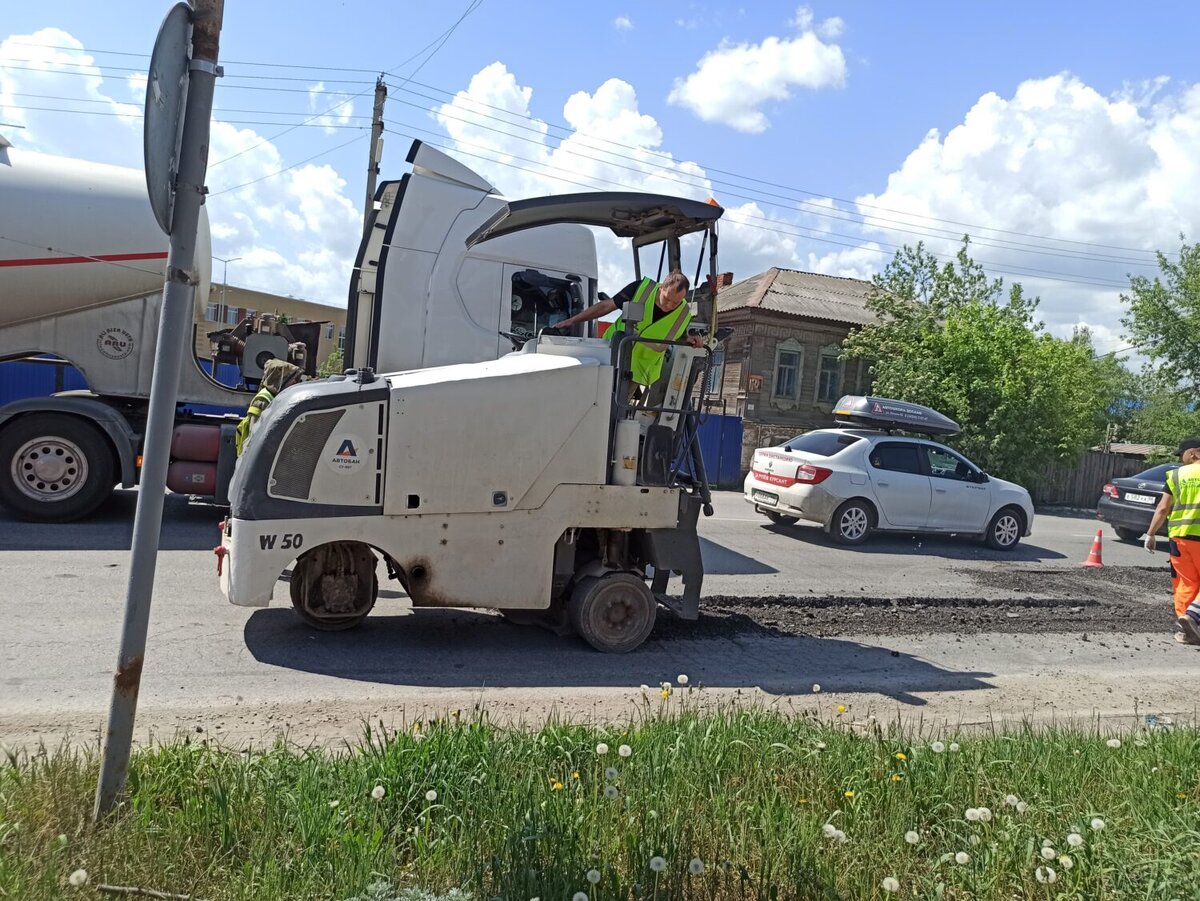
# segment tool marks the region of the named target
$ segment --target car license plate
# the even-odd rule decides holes
[[[752,492],[752,496],[754,500],[772,505],[776,505],[778,501],[778,495],[755,489]]]
[[[1157,498],[1153,496],[1133,493],[1125,493],[1125,500],[1136,503],[1149,504],[1157,504]]]

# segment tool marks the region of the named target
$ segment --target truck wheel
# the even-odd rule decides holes
[[[0,430],[0,503],[21,519],[38,522],[66,522],[81,518],[96,510],[112,493],[116,479],[114,455],[108,441],[97,428],[79,417],[53,413],[38,413],[19,417]]]
[[[611,573],[602,577],[582,579],[575,587],[568,605],[569,620],[576,633],[598,650],[608,653],[625,653],[633,650],[642,644],[653,630],[658,604],[652,592],[642,579],[628,573]]]
[[[336,542],[306,552],[298,559],[290,580],[290,596],[295,611],[307,625],[323,631],[340,631],[356,627],[368,614],[378,598],[378,582],[375,570],[376,560],[368,545],[357,542]]]

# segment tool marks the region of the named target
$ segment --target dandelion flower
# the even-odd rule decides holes
[[[891,781],[895,783],[902,781],[903,777],[902,775],[897,773],[898,774],[892,774]]]
[[[88,879],[88,872],[84,869],[77,869],[70,874],[68,881],[71,886],[77,888],[81,887],[87,883]]]
[[[1052,840],[1047,838],[1042,841],[1041,848],[1051,847],[1053,844]]]
[[[646,684],[641,684],[638,689],[643,693],[649,693],[649,686]]]
[[[1106,825],[1103,819],[1097,818],[1092,819],[1090,824],[1091,828],[1095,831],[1102,831]]]
[[[595,749],[596,755],[603,756],[607,754],[609,749],[606,743],[600,743],[596,745]]]
[[[957,742],[951,742],[949,746],[949,752],[957,752],[961,749]]]
[[[823,741],[818,741],[815,745],[816,749],[819,751],[825,750],[827,746]]]
[[[702,860],[698,858],[693,858],[688,865],[688,872],[692,875],[700,875],[705,871],[705,866]]]
[[[955,862],[960,865],[965,865],[969,863],[971,858],[966,852],[960,851],[955,854]]]
[[[615,767],[609,767],[605,769],[605,779],[612,782],[617,780],[619,773]]]
[[[1069,870],[1074,866],[1072,858],[1067,855],[1062,855],[1057,859],[1061,867],[1065,870]]]
[[[842,704],[838,704],[836,709],[839,714],[842,714],[846,712],[846,706]]]
[[[551,787],[555,791],[559,791],[563,790],[564,786],[562,782],[558,780],[554,780]]]
[[[619,756],[623,758],[629,758],[632,754],[632,748],[628,745],[623,744],[619,746],[618,751]]]
[[[1035,872],[1038,883],[1052,884],[1057,881],[1057,874],[1055,870],[1048,866],[1039,866]]]
[[[930,747],[933,752],[939,754],[945,752],[945,746],[943,742],[939,741],[935,741],[931,743]]]
[[[679,674],[676,679],[677,683],[681,686],[687,685],[689,680],[687,674]]]
[[[1106,745],[1110,748],[1114,749],[1118,749],[1121,747],[1121,743],[1120,739],[1116,738],[1111,738],[1106,741]]]
[[[1075,848],[1079,848],[1084,844],[1084,840],[1080,834],[1072,832],[1067,837],[1067,842],[1070,847]]]
[[[1018,814],[1022,814],[1026,812],[1028,808],[1028,803],[1022,800],[1017,802],[1015,806],[1016,811]]]
[[[650,859],[649,866],[652,872],[659,873],[666,871],[667,865],[665,859],[660,856],[655,856]]]
[[[581,891],[576,893],[572,896],[572,901],[589,901],[589,895],[585,892]]]
[[[611,800],[617,798],[619,794],[618,788],[614,785],[609,784],[605,786],[604,793],[606,798]]]
[[[849,840],[845,832],[841,830],[836,830],[833,837],[835,841],[839,844],[844,844]]]
[[[977,822],[981,819],[979,810],[975,808],[967,808],[965,812],[965,820],[972,822]]]
[[[340,805],[340,801],[336,799],[329,801],[328,805],[330,809],[335,809]]]
[[[881,882],[881,887],[884,892],[889,893],[894,893],[899,891],[899,881],[893,877],[885,877]]]
[[[660,693],[663,699],[668,699],[671,694],[671,688],[663,688]]]
[[[1042,858],[1046,860],[1053,860],[1057,857],[1057,853],[1052,846],[1044,846],[1040,851]]]
[[[911,845],[917,845],[920,841],[920,836],[918,832],[914,830],[910,830],[905,833],[905,841]]]
[[[586,872],[586,879],[589,883],[594,885],[599,883],[601,880],[601,874],[599,870],[593,869]]]
[[[68,843],[68,838],[66,834],[58,834],[57,840],[60,846],[66,846]]]
[[[572,774],[572,779],[574,780],[578,780],[580,779],[580,775],[578,771],[574,771]]]
[[[436,801],[438,796],[437,791],[432,789],[426,792],[425,797],[426,801],[431,803]]]
[[[820,684],[814,684],[812,687],[812,693],[820,693],[822,689],[821,688]]]
[[[903,761],[907,761],[907,755],[902,752],[898,752],[893,756],[898,760]]]
[[[1020,799],[1016,795],[1010,794],[1005,797],[1005,804],[1008,806],[1015,807],[1020,803]]]
[[[984,823],[988,823],[991,822],[993,816],[990,808],[982,807],[977,810],[979,816],[979,820]]]
[[[371,797],[375,800],[381,800],[385,797],[386,789],[381,785],[376,785],[371,792]]]
[[[855,792],[852,790],[848,790],[844,792],[844,798],[851,799],[855,797]]]
[[[830,823],[825,823],[822,827],[822,831],[825,837],[829,838],[833,838],[838,829]]]

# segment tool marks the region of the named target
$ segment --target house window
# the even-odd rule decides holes
[[[346,334],[346,329],[344,326],[339,329],[337,348],[340,351],[344,351]]]
[[[326,323],[324,330],[324,337],[327,339],[332,339],[334,334],[334,327],[332,323]]]
[[[706,383],[705,393],[711,395],[716,394],[720,394],[722,390],[722,385],[725,354],[724,350],[718,350],[712,354],[710,367]]]
[[[208,303],[205,308],[205,320],[212,322],[221,322],[221,305],[218,303]]]
[[[793,339],[788,339],[777,344],[775,356],[774,379],[771,395],[775,398],[795,401],[799,395],[803,357],[803,351],[799,343]]]
[[[840,349],[836,345],[822,349],[819,361],[816,402],[830,404],[834,403],[841,397],[843,368],[843,363],[840,357]]]
[[[225,313],[225,323],[229,325],[236,325],[241,321],[238,317],[238,308],[226,308]]]

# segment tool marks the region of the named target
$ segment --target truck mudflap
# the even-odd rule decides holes
[[[655,568],[651,588],[657,600],[685,620],[699,619],[699,603],[703,579],[703,563],[696,528],[699,514],[704,502],[699,493],[679,492],[679,518],[675,528],[644,530],[644,553]],[[684,590],[681,598],[669,596],[666,592],[672,571],[682,574]]]

